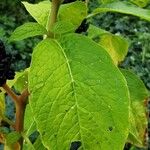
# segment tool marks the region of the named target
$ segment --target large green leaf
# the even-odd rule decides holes
[[[146,107],[145,103],[148,97],[148,93],[142,81],[134,74],[127,70],[121,69],[121,71],[125,77],[126,78],[129,89],[130,94],[131,106],[130,124],[130,133],[128,139],[128,141],[137,146],[141,147],[145,146],[146,138],[145,134],[147,127],[147,120],[146,111],[147,107]]]
[[[91,16],[95,15],[99,13],[110,12],[115,12],[120,13],[127,14],[139,17],[148,21],[150,21],[150,10],[146,9],[143,9],[134,5],[130,4],[132,3],[127,2],[123,2],[117,1],[119,2],[115,2],[108,4],[101,5],[100,7],[94,10],[93,14],[89,15]]]
[[[32,60],[29,76],[30,104],[33,111],[34,117],[44,145],[48,148],[53,150],[62,149],[68,150],[72,142],[81,142],[81,149],[86,150],[90,150],[94,148],[96,150],[119,150],[123,149],[128,134],[129,100],[128,89],[124,78],[118,69],[114,65],[110,57],[104,49],[88,38],[84,36],[75,34],[70,34],[63,37],[60,42],[50,39],[43,40],[34,50]]]
[[[116,66],[117,65],[118,65],[119,62],[123,61],[128,51],[128,44],[127,40],[120,36],[114,35],[110,33],[105,33],[101,35],[100,38],[99,44],[105,48],[110,55],[113,60]]]
[[[47,33],[46,29],[42,26],[40,24],[32,22],[28,22],[30,23],[25,23],[24,25],[20,26],[17,28],[15,30],[12,34],[9,39],[9,42],[15,41],[19,41],[27,38],[39,35],[43,35]]]

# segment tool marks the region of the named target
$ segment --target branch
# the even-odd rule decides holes
[[[15,94],[7,84],[3,84],[2,88],[6,91],[7,94],[11,97],[15,104],[18,103],[19,99],[19,96]]]
[[[24,117],[27,101],[27,99],[29,95],[29,93],[28,89],[26,89],[23,91],[21,95],[19,95],[19,96],[15,94],[7,84],[5,84],[2,86],[3,88],[12,99],[14,101],[16,108],[16,115],[15,126],[15,130],[20,133],[23,132],[24,128]],[[18,142],[19,142],[20,147],[22,150],[23,142],[23,138],[21,137]]]
[[[46,36],[51,37],[53,38],[54,36],[52,32],[51,31],[51,30],[53,27],[57,19],[57,16],[58,12],[61,2],[61,0],[52,0],[51,7],[50,15],[48,16],[50,16],[48,22],[48,28],[47,26],[48,30],[48,35]]]

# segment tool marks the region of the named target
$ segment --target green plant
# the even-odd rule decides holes
[[[32,36],[43,35],[43,40],[33,49],[32,60],[30,67],[24,71],[16,74],[15,79],[3,84],[2,88],[0,106],[0,119],[4,122],[8,123],[14,130],[9,133],[5,131],[1,126],[0,140],[5,146],[5,148],[14,149],[66,149],[77,150],[80,146],[80,149],[99,150],[119,150],[123,149],[126,142],[129,142],[139,147],[146,147],[146,130],[147,126],[146,109],[145,105],[148,95],[147,91],[143,83],[136,75],[129,71],[117,67],[124,59],[128,50],[128,44],[127,40],[120,36],[116,35],[90,24],[88,29],[82,34],[73,33],[82,29],[81,25],[85,25],[86,21],[97,14],[107,12],[115,12],[133,15],[144,19],[150,21],[149,10],[143,9],[128,2],[114,1],[103,1],[99,8],[95,9],[92,13],[87,14],[88,8],[88,1],[83,2],[77,1],[66,4],[61,4],[62,0],[52,0],[52,2],[48,1],[44,1],[37,4],[23,3],[27,10],[37,22],[29,22],[19,27],[14,31],[9,39],[9,42],[19,41]],[[14,122],[5,117],[4,95],[5,91],[14,101],[16,108],[16,118]],[[40,132],[38,136],[32,144],[28,137],[36,131]],[[13,87],[22,94],[16,95],[10,87]]]

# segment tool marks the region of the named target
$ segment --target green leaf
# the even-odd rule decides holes
[[[40,134],[34,144],[34,146],[35,150],[48,150],[43,146],[42,142]]]
[[[149,1],[150,0],[130,0],[130,1],[140,7],[146,7],[148,5]]]
[[[52,30],[53,33],[58,34],[62,34],[70,32],[74,32],[75,30],[75,28],[73,24],[69,22],[61,21],[57,21],[59,22],[56,22]]]
[[[22,2],[24,5],[26,9],[30,14],[37,22],[45,27],[46,27],[49,14],[51,8],[51,4],[49,0],[44,1],[40,2],[37,4],[31,4],[27,2]]]
[[[104,4],[114,2],[115,1],[119,1],[117,0],[99,0],[100,2]]]
[[[44,40],[34,49],[29,77],[29,90],[31,94],[30,97],[30,105],[33,111],[34,117],[44,145],[47,149],[53,148],[53,150],[62,149],[70,149],[71,142],[81,142],[81,149],[88,150],[94,149],[111,150],[119,150],[123,149],[128,133],[128,127],[129,123],[128,119],[129,115],[129,97],[126,82],[120,71],[116,68],[107,52],[104,49],[88,38],[84,36],[75,34],[69,34],[61,38],[60,44],[58,41],[51,39]]]
[[[29,68],[25,69],[24,71],[18,72],[14,72],[16,73],[15,76],[14,80],[7,80],[7,83],[9,86],[10,87],[14,86],[17,91],[20,92],[21,92],[28,87],[28,76]]]
[[[15,143],[19,140],[21,136],[18,132],[14,131],[12,131],[12,132],[6,135],[6,143],[7,145],[11,145]]]
[[[24,128],[26,135],[26,136],[30,136],[35,130],[36,132],[36,126],[33,116],[32,111],[29,105],[27,105],[25,113],[24,122]]]
[[[28,137],[23,133],[22,134],[23,139],[24,137],[23,150],[36,150]]]
[[[110,12],[114,12],[126,14],[135,16],[139,17],[148,21],[150,21],[150,10],[146,9],[143,9],[134,5],[130,4],[132,3],[127,2],[123,2],[117,1],[119,2],[115,2],[108,4],[101,5],[100,7],[94,10],[93,14],[92,14],[88,17],[95,15],[99,13]]]
[[[88,37],[94,39],[98,38],[96,39],[97,43],[98,43],[107,50],[108,54],[109,53],[115,64],[116,65],[118,65],[119,62],[123,61],[128,51],[128,47],[129,47],[128,43],[126,39],[120,36],[112,34],[109,32],[107,32],[107,31],[97,27],[93,25],[90,25],[90,26],[88,30]]]
[[[105,33],[101,35],[100,38],[99,44],[106,49],[108,53],[109,53],[115,64],[116,65],[118,65],[119,62],[123,61],[128,51],[128,46],[129,48],[128,42],[123,37],[111,34],[112,33]]]
[[[22,72],[17,72],[16,74],[17,78],[15,83],[14,84],[15,89],[20,92],[24,91],[23,90],[28,88],[28,76],[29,68],[26,69]]]
[[[147,106],[145,105],[145,101],[146,103],[148,97],[148,93],[146,88],[143,83],[136,75],[129,71],[124,69],[121,69],[121,71],[125,77],[127,81],[128,88],[129,88],[131,104],[130,124],[130,135],[129,133],[128,141],[135,145],[139,147],[141,147],[145,146],[146,137],[145,134],[148,124],[147,121],[146,112]]]
[[[87,8],[84,2],[78,1],[70,3],[69,3],[61,6],[60,9],[58,17],[58,20],[72,23],[75,27],[78,27],[86,16],[87,16]]]
[[[88,29],[88,37],[92,39],[95,38],[96,38],[105,33],[109,33],[107,31],[95,26],[91,24],[90,25]]]
[[[40,135],[39,135],[33,144],[30,142],[29,138],[24,135],[23,135],[26,142],[23,144],[23,150],[47,150],[43,145],[41,139]]]
[[[20,26],[17,28],[15,30],[12,34],[9,39],[9,42],[15,41],[19,41],[27,38],[39,35],[43,35],[47,33],[46,29],[42,26],[40,24],[32,22],[28,22],[30,23],[25,23],[24,25]]]
[[[75,2],[67,4],[61,5],[60,9],[58,13],[58,21],[63,21],[68,22],[72,24],[77,28],[85,17],[87,16],[87,8],[84,2],[78,1]],[[48,19],[50,10],[51,10],[51,5],[50,1],[43,1],[37,4],[31,4],[27,2],[23,2],[24,5],[27,10],[31,15],[37,22],[45,27],[47,26]]]

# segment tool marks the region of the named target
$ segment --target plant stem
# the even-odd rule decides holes
[[[52,32],[51,31],[51,30],[53,27],[57,19],[57,16],[58,12],[61,2],[61,0],[52,0],[51,7],[50,16],[49,14],[50,18],[49,16],[48,27],[47,26],[48,30],[48,35],[46,36],[53,38],[54,36]]]
[[[29,95],[29,93],[27,89],[24,90],[20,96],[16,95],[6,83],[5,85],[4,83],[3,88],[12,99],[14,101],[16,108],[16,115],[15,126],[15,130],[20,133],[23,132],[24,128],[24,116],[27,102],[27,98]],[[22,149],[23,143],[23,138],[21,137],[18,142],[19,142],[20,148],[21,149]]]
[[[10,97],[11,97],[14,102],[14,103],[18,103],[19,97],[19,96],[15,94],[7,84],[5,84],[2,86],[3,88]]]

